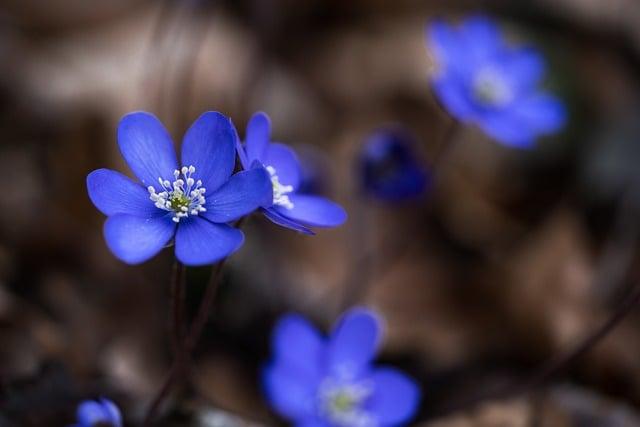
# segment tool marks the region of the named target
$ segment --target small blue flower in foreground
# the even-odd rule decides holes
[[[365,192],[378,199],[394,202],[412,199],[421,196],[427,187],[428,177],[425,167],[420,163],[416,151],[416,144],[412,135],[402,128],[391,127],[377,130],[367,138],[359,156],[359,168],[361,185]]]
[[[121,414],[117,406],[112,401],[102,398],[96,401],[90,400],[83,401],[78,407],[77,412],[77,424],[71,427],[96,427],[100,426],[121,427],[123,426]]]
[[[380,319],[371,311],[357,307],[345,313],[328,338],[324,338],[303,318],[297,315],[287,315],[282,317],[275,328],[272,341],[273,359],[264,371],[263,384],[268,401],[276,411],[299,427],[375,427],[396,426],[406,424],[417,410],[420,398],[419,388],[413,380],[394,368],[371,365],[382,335]]]
[[[246,143],[243,148],[238,139],[238,154],[245,171],[258,164],[264,166],[271,176],[272,190],[272,200],[262,206],[265,216],[273,222],[279,225],[308,234],[314,234],[308,227],[335,227],[345,222],[347,215],[343,208],[335,203],[323,197],[297,193],[301,178],[300,166],[295,152],[289,147],[283,144],[270,142],[271,126],[269,117],[264,113],[255,113],[247,126],[246,137]]]
[[[235,141],[237,132],[228,118],[217,112],[206,112],[197,119],[184,136],[181,153],[182,167],[179,167],[172,141],[167,131],[156,117],[145,112],[127,114],[121,121],[118,130],[118,142],[121,153],[141,184],[135,182],[120,173],[106,169],[95,170],[87,178],[88,194],[95,206],[108,217],[104,227],[105,241],[115,256],[127,263],[136,264],[150,259],[175,237],[175,254],[184,265],[201,265],[213,263],[236,251],[242,245],[244,238],[242,232],[226,224],[251,212],[271,199],[271,183],[269,175],[263,168],[256,168],[232,175],[235,165]]]
[[[563,127],[566,121],[566,112],[563,103],[554,96],[541,90],[539,86],[545,72],[545,61],[535,49],[510,45],[495,23],[486,17],[475,16],[467,19],[457,29],[439,20],[428,25],[428,42],[436,60],[436,71],[432,77],[432,86],[441,103],[455,117],[465,123],[475,123],[488,134],[507,146],[530,147],[538,136],[555,133]]]

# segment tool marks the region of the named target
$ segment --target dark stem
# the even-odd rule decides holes
[[[185,266],[176,259],[174,262],[173,269],[170,293],[171,308],[170,317],[170,333],[172,350],[174,357],[178,356],[180,345],[183,339],[184,328],[183,321],[183,312],[185,293]]]

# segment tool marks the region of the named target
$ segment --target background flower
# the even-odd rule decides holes
[[[431,77],[433,90],[444,107],[459,121],[478,125],[488,134],[505,145],[519,147],[530,147],[538,136],[555,133],[563,127],[566,121],[566,112],[563,103],[554,96],[540,89],[539,85],[545,73],[546,65],[540,53],[531,48],[511,45],[494,22],[484,16],[473,16],[463,21],[458,28],[441,21],[435,21],[428,25],[428,43],[436,60],[435,71]]]
[[[117,406],[111,401],[102,397],[101,399],[95,401],[91,400],[87,400],[80,403],[77,410],[77,424],[72,427],[121,427],[123,426],[121,413]]]
[[[364,191],[369,195],[375,198],[386,201],[399,201],[413,199],[423,194],[427,186],[428,180],[426,169],[421,163],[416,151],[417,147],[415,139],[408,131],[399,127],[388,127],[380,129],[368,136],[360,152],[358,160],[358,178]]]
[[[273,191],[273,197],[271,201],[263,205],[263,211],[266,217],[276,224],[307,234],[314,234],[308,227],[334,227],[340,225],[346,221],[347,215],[343,208],[337,204],[323,197],[298,193],[301,177],[300,166],[295,152],[288,146],[283,143],[270,143],[271,123],[269,117],[264,113],[260,112],[253,115],[247,126],[246,135],[246,141],[243,147],[238,140],[238,153],[245,170],[256,162],[264,166],[271,176]]]
[[[131,264],[144,262],[156,254],[175,237],[176,256],[184,265],[200,265],[213,263],[237,250],[242,245],[244,238],[242,232],[226,224],[251,212],[270,199],[271,188],[268,174],[261,167],[232,175],[235,164],[235,130],[230,120],[218,112],[206,112],[188,129],[183,141],[181,158],[184,166],[179,168],[173,145],[168,133],[157,118],[148,112],[130,113],[121,120],[118,130],[118,143],[123,156],[141,184],[136,183],[120,173],[106,169],[95,170],[86,178],[89,196],[96,207],[108,217],[104,227],[104,236],[111,251],[120,259]]]
[[[269,402],[276,411],[299,426],[335,426],[346,427],[389,426],[402,425],[409,421],[417,409],[420,398],[420,391],[414,381],[394,368],[371,365],[382,338],[382,327],[380,319],[371,311],[356,307],[343,315],[328,338],[324,338],[303,318],[297,315],[287,315],[281,318],[274,330],[272,342],[273,359],[264,372],[264,389]]]

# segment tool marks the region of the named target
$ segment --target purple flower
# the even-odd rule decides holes
[[[286,315],[281,318],[274,331],[272,341],[273,359],[264,371],[263,382],[266,395],[272,407],[281,415],[300,427],[377,427],[405,425],[417,410],[421,394],[416,383],[407,376],[394,368],[382,366],[372,366],[372,361],[377,351],[381,338],[381,320],[369,310],[358,308],[345,313],[328,338],[323,337],[303,318],[297,315]]]
[[[90,400],[83,401],[78,407],[77,412],[77,424],[71,427],[96,427],[100,426],[121,427],[123,426],[121,414],[117,406],[112,401],[102,398],[96,401]]]
[[[263,165],[270,175],[272,186],[272,199],[262,206],[265,216],[276,224],[307,234],[314,234],[308,227],[335,227],[345,222],[347,215],[343,208],[337,204],[323,197],[298,193],[301,177],[300,166],[295,152],[289,147],[281,143],[270,143],[271,126],[270,119],[265,113],[260,112],[253,115],[247,127],[246,134],[246,142],[243,148],[238,139],[238,154],[245,171],[257,164]]]
[[[361,185],[365,192],[373,197],[384,201],[395,202],[413,199],[422,195],[427,187],[428,179],[426,168],[420,163],[416,150],[416,143],[414,137],[404,129],[397,127],[382,128],[369,136],[366,140],[359,157],[359,168]]]
[[[466,19],[457,29],[439,20],[428,25],[428,42],[436,61],[436,71],[432,77],[432,87],[443,106],[455,117],[465,123],[473,123],[479,126],[488,134],[505,145],[524,148],[530,147],[538,136],[555,133],[565,125],[567,114],[563,103],[554,96],[538,88],[545,73],[545,61],[537,51],[531,48],[510,45],[494,22],[486,17],[477,16]]]
[[[201,265],[213,263],[236,251],[242,245],[244,238],[242,232],[226,224],[251,212],[271,199],[271,181],[268,173],[260,167],[232,175],[235,164],[235,144],[236,132],[230,119],[217,112],[206,112],[197,119],[184,136],[181,153],[182,167],[179,167],[172,141],[167,131],[156,117],[146,112],[136,112],[127,115],[121,120],[118,130],[118,142],[121,153],[140,183],[135,182],[120,173],[106,169],[100,169],[88,174],[87,181],[89,197],[97,208],[108,217],[104,227],[104,235],[108,246],[115,256],[129,264],[141,263],[151,258],[175,237],[175,255],[184,265]]]

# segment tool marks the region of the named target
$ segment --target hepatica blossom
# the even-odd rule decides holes
[[[300,166],[295,152],[289,147],[281,143],[270,143],[271,125],[269,117],[264,113],[255,113],[247,126],[246,137],[246,142],[243,147],[238,140],[238,152],[242,165],[246,171],[258,164],[263,165],[270,175],[272,186],[272,198],[267,204],[263,205],[263,211],[266,217],[276,224],[308,234],[313,234],[309,227],[334,227],[342,224],[346,219],[347,215],[343,208],[335,203],[323,197],[298,193],[301,177]]]
[[[541,55],[534,49],[510,44],[493,21],[485,17],[476,16],[467,19],[457,28],[440,21],[435,21],[428,26],[428,42],[436,61],[436,70],[432,77],[432,87],[443,106],[456,118],[465,123],[475,123],[488,134],[507,146],[530,147],[539,135],[551,134],[561,129],[566,121],[566,112],[563,104],[554,96],[539,88],[545,73],[545,63]]]
[[[117,406],[110,400],[103,398],[95,401],[91,400],[84,401],[78,406],[77,413],[77,424],[69,427],[121,427],[123,426],[121,414]]]
[[[428,175],[426,169],[420,162],[415,150],[416,144],[412,135],[402,128],[394,127],[381,129],[368,136],[358,158],[358,170],[362,188],[369,195],[380,200],[394,202],[408,200],[418,197],[424,193],[428,183]]]
[[[273,359],[264,371],[263,383],[267,399],[275,410],[299,427],[373,427],[396,426],[406,424],[414,414],[419,404],[420,392],[415,382],[403,373],[391,367],[371,365],[382,335],[380,319],[371,311],[358,308],[347,312],[337,324],[328,338],[323,337],[303,318],[297,315],[285,315],[278,323],[273,334]]]
[[[212,263],[229,255],[243,245],[243,233],[227,224],[249,213],[271,200],[271,176],[262,168],[255,168],[232,175],[235,165],[235,141],[237,133],[229,119],[218,112],[207,112],[198,118],[185,134],[182,145],[180,167],[170,135],[157,118],[145,111],[127,114],[120,122],[117,135],[120,152],[140,183],[136,182],[117,172],[106,169],[94,170],[87,178],[88,193],[95,206],[108,217],[104,227],[104,235],[108,246],[115,256],[127,263],[136,264],[148,260],[174,239],[176,256],[184,265],[200,265]]]

